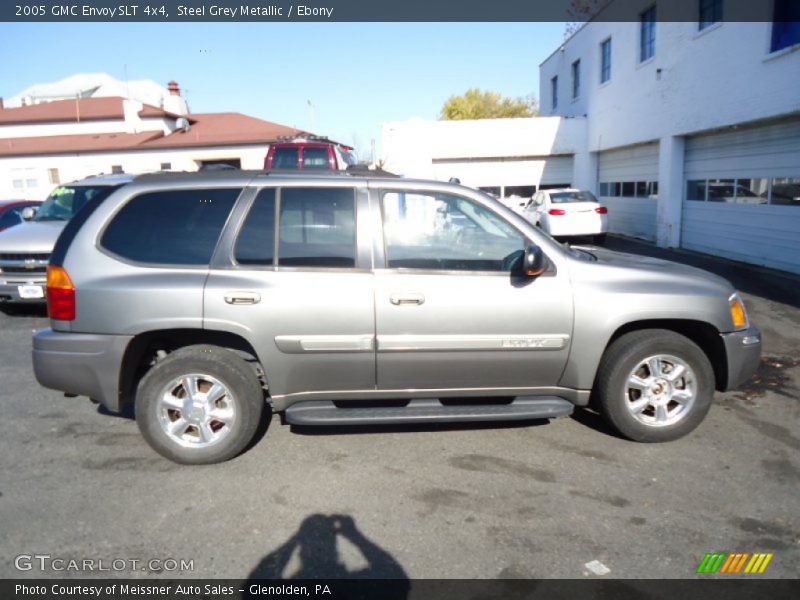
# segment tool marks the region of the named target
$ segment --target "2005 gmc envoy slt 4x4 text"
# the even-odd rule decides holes
[[[760,332],[749,324],[742,300],[727,281],[691,267],[589,247],[582,249],[563,246],[490,197],[459,185],[393,178],[224,171],[195,174],[141,175],[105,197],[90,200],[60,235],[47,269],[47,295],[51,328],[34,333],[33,360],[37,380],[46,387],[92,398],[114,412],[134,403],[137,423],[148,444],[171,461],[194,464],[224,461],[242,452],[254,438],[265,410],[283,412],[286,423],[328,425],[540,419],[563,416],[591,401],[618,432],[632,440],[651,443],[677,439],[696,428],[710,408],[714,391],[736,387],[754,372],[761,354]]]

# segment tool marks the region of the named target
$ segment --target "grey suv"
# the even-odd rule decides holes
[[[45,303],[45,271],[53,248],[61,232],[73,216],[91,199],[97,196],[103,197],[132,180],[133,176],[123,174],[91,177],[56,187],[37,209],[32,219],[0,233],[0,303]]]
[[[694,268],[598,249],[563,246],[491,197],[475,190],[440,182],[308,174],[282,175],[226,171],[200,174],[140,176],[106,198],[91,199],[59,239],[47,270],[47,289],[51,327],[33,335],[33,363],[38,381],[46,387],[91,397],[116,412],[133,403],[140,431],[155,450],[174,461],[197,464],[229,460],[252,441],[265,410],[282,413],[287,423],[310,425],[520,420],[563,416],[592,401],[620,434],[642,442],[674,440],[696,428],[710,408],[714,391],[734,387],[751,375],[760,359],[760,332],[749,324],[742,301],[727,281]]]

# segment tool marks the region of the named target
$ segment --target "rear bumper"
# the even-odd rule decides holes
[[[35,375],[39,383],[45,387],[73,394],[87,396],[99,402],[111,411],[118,412],[120,408],[119,382],[123,356],[132,336],[103,335],[79,333],[55,332],[50,329],[43,329],[36,332],[33,337],[33,366]]]
[[[577,222],[557,221],[560,217],[556,217],[548,220],[547,227],[548,232],[553,236],[564,237],[572,236],[595,235],[607,233],[608,227],[606,218],[587,219]]]
[[[761,333],[759,329],[754,326],[749,329],[721,335],[725,346],[727,361],[727,375],[726,390],[734,389],[749,379],[757,369],[759,364],[762,350]]]

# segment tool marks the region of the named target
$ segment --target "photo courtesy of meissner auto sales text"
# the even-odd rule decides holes
[[[404,600],[575,598],[736,599],[800,597],[800,198],[800,0],[506,0],[458,3],[327,0],[318,3],[162,0],[149,4],[41,1],[0,5],[0,119],[0,370],[5,428],[0,447],[0,599],[75,600],[310,598]]]

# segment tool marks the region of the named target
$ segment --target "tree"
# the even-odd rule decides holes
[[[451,96],[444,104],[441,110],[440,119],[447,120],[482,119],[497,118],[530,117],[538,114],[538,105],[533,95],[523,98],[515,98],[503,97],[499,92],[483,91],[477,88],[472,88],[460,96]]]
[[[571,0],[570,5],[567,11],[569,21],[566,23],[564,35],[565,41],[579,30],[591,19],[609,4],[609,0]]]

